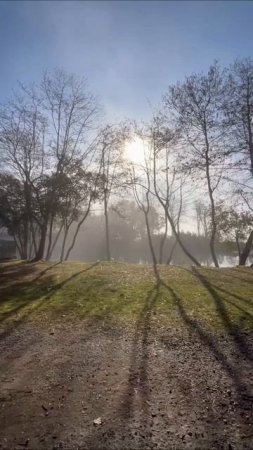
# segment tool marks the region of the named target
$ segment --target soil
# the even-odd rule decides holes
[[[216,335],[198,327],[191,330],[158,330],[139,322],[137,330],[85,322],[72,324],[65,323],[38,327],[32,322],[23,323],[10,332],[2,332],[1,339],[0,448],[57,449],[226,449],[253,449],[253,424],[252,392],[253,382],[252,349],[253,335],[249,333],[234,336]]]

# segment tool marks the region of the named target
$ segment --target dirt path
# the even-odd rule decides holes
[[[140,323],[137,332],[84,324],[50,326],[46,331],[28,323],[21,326],[8,335],[2,335],[1,342],[0,448],[56,449],[61,448],[102,449],[137,449],[141,448],[188,449],[253,449],[252,412],[252,396],[253,376],[251,344],[252,336],[242,335],[245,351],[242,355],[240,344],[222,336],[217,339],[202,330],[197,330],[191,334],[179,332],[175,334],[161,329],[158,335],[149,326],[145,328],[145,323]],[[94,425],[93,421],[101,416],[102,425]]]

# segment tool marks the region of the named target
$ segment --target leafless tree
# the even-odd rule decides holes
[[[11,174],[17,178],[23,191],[24,206],[22,231],[19,234],[21,240],[20,244],[22,248],[21,257],[27,260],[29,252],[30,239],[34,237],[34,225],[39,226],[39,218],[36,209],[34,209],[34,186],[43,171],[45,157],[44,138],[45,134],[46,122],[40,111],[40,102],[35,96],[32,90],[30,96],[26,97],[17,96],[5,106],[1,108],[0,115],[0,153],[1,165],[5,172]],[[35,249],[37,244],[33,242]]]
[[[218,267],[218,261],[214,247],[217,228],[215,206],[215,195],[223,174],[226,157],[224,150],[226,135],[226,128],[224,124],[222,108],[222,104],[224,96],[223,76],[216,62],[209,70],[206,75],[200,74],[196,74],[186,78],[184,83],[170,87],[168,92],[164,97],[164,101],[165,111],[173,117],[181,131],[181,138],[182,148],[180,153],[182,169],[189,171],[193,176],[197,174],[198,182],[202,176],[205,183],[210,201],[211,217],[210,249],[215,266]]]
[[[135,184],[135,198],[136,196],[136,185],[144,192],[143,196],[146,202],[146,207],[142,206],[143,213],[148,217],[148,211],[151,197],[161,207],[171,228],[172,233],[178,243],[184,252],[195,265],[200,265],[196,258],[187,250],[180,236],[179,226],[179,220],[182,210],[182,181],[179,176],[176,180],[176,174],[170,160],[170,147],[175,141],[176,137],[172,131],[162,127],[162,121],[160,117],[154,117],[151,123],[146,126],[141,130],[139,130],[139,134],[143,139],[145,151],[145,162],[144,166],[139,168],[140,174],[137,173]],[[178,211],[175,211],[175,195],[181,192],[181,199],[179,203]],[[157,259],[151,248],[152,257],[154,262],[155,267],[157,263]],[[141,174],[141,168],[144,175],[143,180]],[[140,207],[140,195],[138,200]]]
[[[179,189],[179,195],[180,193],[179,200],[179,204],[175,217],[172,215],[175,227],[177,231],[178,236],[180,236],[180,221],[182,213],[183,207],[183,180],[180,180]],[[169,255],[167,259],[167,263],[168,265],[171,264],[172,258],[178,242],[176,238],[174,236],[174,242],[170,251]]]
[[[170,210],[170,214],[171,216],[178,234],[180,234],[180,219],[182,214],[183,204],[183,180],[178,180],[174,170],[173,173],[170,185],[167,182],[166,186],[168,187],[167,200],[167,206]],[[168,230],[169,226],[166,209],[164,212],[165,223],[165,227],[163,235],[160,242],[159,255],[159,261],[161,265],[163,261],[164,246],[168,235]],[[170,264],[173,256],[173,254],[177,244],[177,240],[174,236],[174,241],[171,249],[167,258],[167,264]]]
[[[236,60],[229,68],[226,72],[226,95],[223,103],[223,107],[227,122],[231,129],[230,140],[230,150],[235,156],[232,164],[237,168],[244,170],[249,167],[253,175],[253,60],[250,58],[246,58],[241,60]]]
[[[99,107],[97,100],[88,90],[84,80],[59,70],[51,74],[45,73],[41,85],[28,87],[20,86],[20,90],[14,99],[2,108],[0,112],[0,135],[1,161],[6,171],[11,171],[22,183],[24,191],[25,207],[25,215],[23,231],[23,257],[28,258],[29,239],[33,238],[33,247],[35,254],[34,260],[43,259],[47,238],[48,240],[47,255],[51,254],[52,236],[55,222],[59,222],[59,216],[64,222],[66,231],[73,220],[73,212],[77,205],[68,208],[70,216],[66,217],[67,208],[62,216],[63,204],[70,202],[69,192],[64,187],[64,181],[69,180],[67,175],[71,173],[73,187],[79,170],[73,170],[73,166],[80,166],[84,174],[89,173],[94,147],[90,145],[93,140],[94,128],[98,117]],[[65,199],[62,198],[65,191]]]
[[[84,176],[89,172],[94,148],[89,144],[93,141],[92,133],[99,111],[99,106],[95,97],[88,91],[86,81],[73,75],[69,75],[59,69],[52,74],[45,73],[41,85],[43,107],[47,114],[48,126],[49,133],[47,142],[50,155],[55,163],[55,176],[68,173],[73,164],[80,163]],[[43,234],[44,242],[41,242],[41,251],[38,252],[37,259],[43,258],[47,229],[52,230],[52,224],[54,220],[57,200],[56,196],[52,194],[48,207],[48,213],[46,216],[44,224],[45,233]],[[65,239],[70,226],[75,218],[77,205],[75,204],[77,197],[77,191],[72,201],[75,205],[69,209],[70,213],[70,217],[64,217],[65,229]]]
[[[140,175],[137,175],[135,171],[134,165],[132,165],[132,183],[134,195],[137,204],[140,209],[144,215],[147,233],[148,242],[153,264],[154,273],[158,284],[161,282],[159,271],[157,266],[158,262],[153,243],[150,225],[149,219],[149,215],[151,203],[151,194],[152,196],[151,187],[151,173],[150,159],[147,153],[145,156],[145,161],[142,166],[141,183],[140,180]]]
[[[124,144],[129,136],[129,126],[125,123],[117,125],[108,125],[103,128],[100,133],[99,138],[97,154],[97,158],[100,160],[101,170],[101,180],[103,184],[102,191],[103,189],[103,206],[105,221],[106,258],[109,262],[111,259],[110,240],[109,223],[108,210],[109,200],[112,195],[120,192],[127,184],[128,173],[124,164],[123,151],[124,153]]]
[[[180,236],[180,232],[178,228],[179,220],[182,210],[182,194],[181,197],[178,212],[173,211],[174,202],[171,202],[176,193],[182,189],[182,180],[181,173],[176,180],[174,167],[171,158],[172,153],[171,150],[177,141],[177,132],[171,130],[164,126],[163,118],[156,116],[148,128],[147,137],[151,150],[152,171],[154,195],[163,209],[171,228],[172,233],[182,250],[195,265],[199,266],[200,264],[196,258],[191,254],[185,246]]]

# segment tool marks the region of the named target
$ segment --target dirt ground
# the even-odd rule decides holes
[[[248,449],[253,448],[252,407],[253,370],[252,363],[252,335],[246,334],[234,337],[215,336],[197,327],[195,331],[154,330],[143,322],[139,323],[136,331],[89,323],[51,325],[40,327],[28,322],[7,333],[1,333],[0,448],[56,449],[60,448],[101,449]],[[95,426],[94,421],[100,418],[102,423]]]

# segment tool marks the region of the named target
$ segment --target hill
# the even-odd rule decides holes
[[[30,318],[34,320],[67,320],[94,319],[113,320],[134,325],[141,315],[149,313],[151,319],[166,325],[171,323],[180,327],[187,326],[187,317],[191,320],[199,320],[205,325],[229,331],[234,327],[251,328],[253,324],[252,320],[253,292],[253,270],[249,268],[222,269],[167,266],[159,266],[163,284],[157,288],[153,273],[152,266],[121,263],[103,263],[99,262],[91,264],[79,263],[29,263],[18,261],[19,262],[1,263],[0,268],[1,291],[0,319],[3,323]]]

